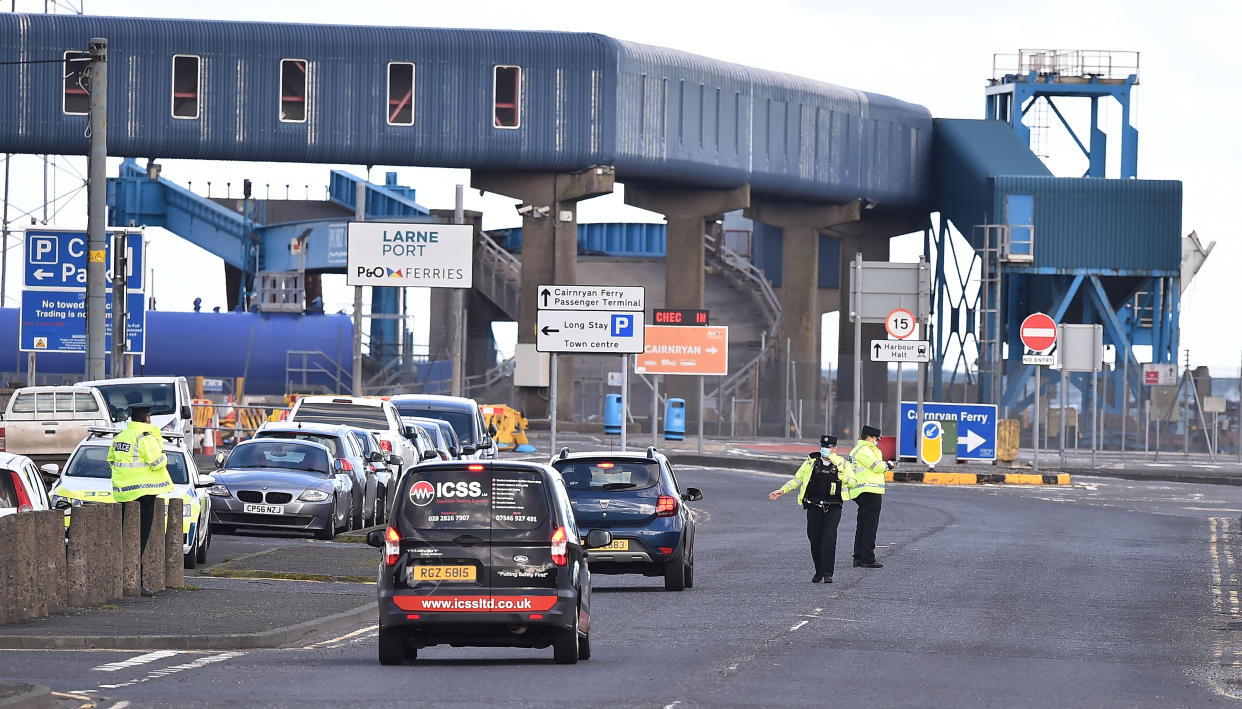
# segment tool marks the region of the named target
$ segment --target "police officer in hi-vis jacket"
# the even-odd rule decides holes
[[[809,454],[792,478],[779,488],[769,493],[769,499],[774,500],[796,489],[800,490],[797,501],[807,512],[807,533],[815,569],[812,582],[832,583],[835,566],[835,551],[838,525],[841,517],[843,500],[850,498],[842,486],[848,464],[835,450],[837,439],[829,434],[820,437],[820,449]]]

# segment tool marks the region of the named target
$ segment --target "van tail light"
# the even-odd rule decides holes
[[[5,427],[0,425],[0,453],[6,450],[6,442],[5,440],[6,436]]]
[[[467,466],[467,470],[471,472],[480,472],[485,470],[485,466],[481,464],[471,464]]]
[[[656,513],[657,517],[667,517],[676,515],[679,509],[679,504],[678,500],[675,496],[667,495],[662,495],[658,497]]]
[[[342,472],[353,472],[354,468],[353,464],[349,460],[344,458],[339,458],[342,465]]]
[[[400,545],[401,537],[397,530],[392,526],[388,526],[385,533],[384,557],[386,566],[393,566],[397,563],[400,553]]]
[[[381,450],[387,453],[391,453],[393,450],[392,444],[389,440],[381,439],[379,442]]]
[[[568,562],[567,551],[567,533],[565,527],[558,527],[554,532],[551,539],[551,554],[553,563],[557,566],[566,567]]]
[[[18,512],[29,512],[33,510],[30,497],[25,485],[16,471],[9,471],[16,492],[17,500],[17,508]]]

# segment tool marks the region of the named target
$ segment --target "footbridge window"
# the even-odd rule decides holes
[[[388,67],[388,83],[387,124],[392,125],[412,125],[414,121],[413,102],[413,95],[415,75],[415,67],[413,63],[403,62],[389,62]]]
[[[172,99],[171,110],[173,118],[186,119],[199,119],[200,57],[193,55],[174,55],[172,67]]]
[[[281,59],[280,109],[280,121],[285,122],[306,122],[307,111],[308,61],[303,59]]]
[[[494,71],[494,126],[498,128],[515,129],[520,127],[521,68],[517,66],[495,66]]]
[[[89,104],[88,77],[90,62],[90,52],[74,51],[65,51],[64,55],[62,111],[66,114],[73,114],[84,115],[89,113]]]

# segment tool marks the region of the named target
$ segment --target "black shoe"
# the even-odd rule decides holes
[[[858,564],[865,568],[883,568],[883,564],[877,561],[866,563]]]
[[[854,567],[858,567],[863,566],[863,562],[854,559],[853,564]]]
[[[820,574],[816,573],[812,578],[811,581],[813,583],[820,583],[824,577]]]
[[[155,593],[143,586],[140,591],[140,595],[143,597],[154,597]]]
[[[826,583],[833,583],[833,578],[831,575],[827,575],[823,577],[823,582]]]

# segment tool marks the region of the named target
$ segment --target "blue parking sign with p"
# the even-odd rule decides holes
[[[611,337],[634,337],[634,316],[627,314],[613,314],[611,317]]]

